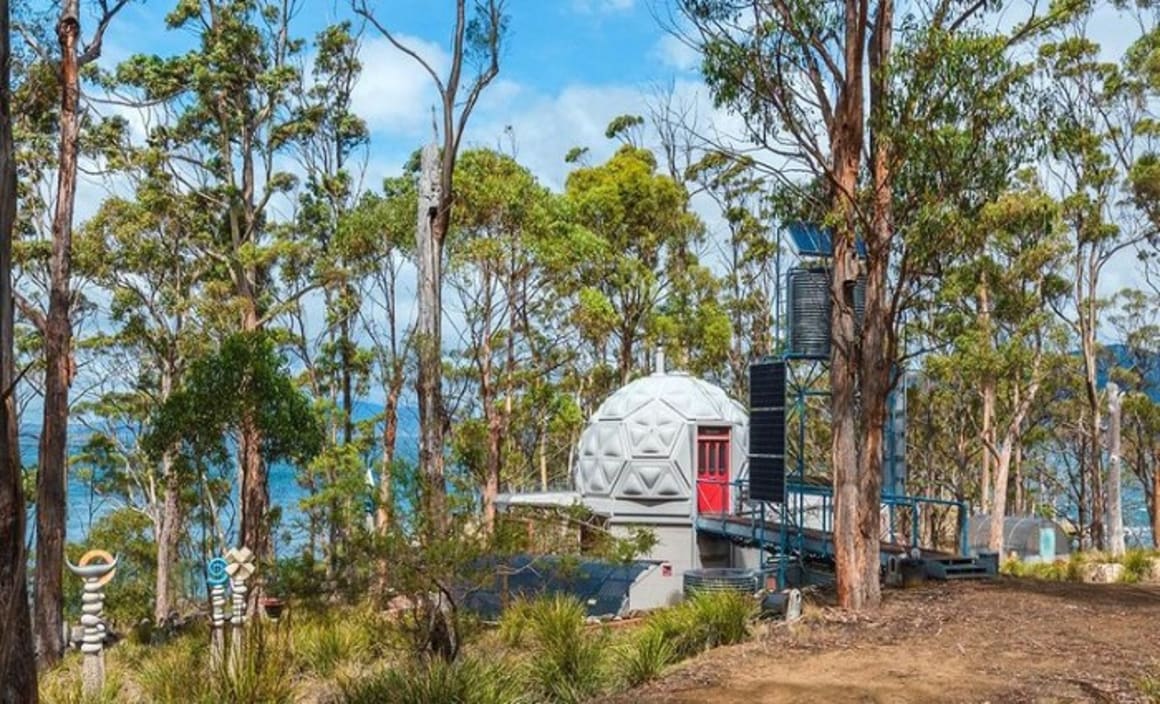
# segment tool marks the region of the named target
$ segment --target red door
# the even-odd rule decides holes
[[[700,428],[698,432],[697,445],[697,494],[698,514],[729,514],[729,473],[730,461],[729,452],[730,430],[726,428]]]

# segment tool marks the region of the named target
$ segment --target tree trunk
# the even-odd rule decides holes
[[[1007,487],[1012,450],[1011,438],[1007,437],[1004,441],[995,464],[993,499],[993,504],[989,519],[989,525],[988,546],[989,550],[1001,553],[1004,547],[1004,530],[1007,496]]]
[[[995,380],[989,375],[984,380],[982,386],[982,427],[980,432],[984,443],[984,448],[995,445],[995,432],[994,421],[996,398]],[[980,512],[984,514],[991,514],[993,506],[993,502],[991,493],[993,460],[990,452],[984,449],[981,460],[982,464],[982,469],[980,481]]]
[[[1151,502],[1149,506],[1153,544],[1155,546],[1160,546],[1160,462],[1153,466]]]
[[[269,496],[266,469],[261,452],[262,432],[251,410],[244,410],[240,424],[241,514],[239,544],[251,550],[260,569],[273,565],[273,553],[269,538],[268,519]],[[256,305],[251,298],[243,314],[242,328],[245,333],[256,333],[260,328]],[[259,579],[252,582],[246,594],[246,608],[249,613],[256,613],[258,600],[264,595],[263,582]]]
[[[47,668],[55,664],[63,653],[63,605],[62,576],[66,525],[68,392],[72,377],[71,360],[70,285],[71,239],[76,187],[79,125],[79,80],[77,46],[79,31],[78,0],[71,0],[64,4],[56,29],[61,51],[61,100],[58,187],[52,227],[53,235],[51,260],[49,303],[44,335],[45,375],[42,427],[39,448],[39,470],[37,475],[35,622],[36,644],[40,666]]]
[[[177,564],[177,557],[182,525],[180,494],[181,488],[171,453],[167,452],[162,458],[161,462],[164,485],[162,516],[160,525],[161,529],[157,537],[157,570],[155,588],[154,624],[169,624],[171,613],[175,607],[173,577]]]
[[[985,373],[981,387],[982,405],[982,423],[980,435],[984,449],[981,455],[980,495],[979,510],[981,514],[990,514],[993,508],[992,487],[993,458],[990,449],[996,446],[995,436],[996,380],[992,374]],[[977,289],[978,311],[977,320],[983,336],[990,346],[992,338],[990,289],[985,271]]]
[[[1108,513],[1108,548],[1113,556],[1122,556],[1125,552],[1125,540],[1121,493],[1121,410],[1122,392],[1114,382],[1109,382],[1107,386],[1109,413],[1108,446],[1108,483],[1106,492]]]
[[[1025,478],[1023,474],[1023,448],[1021,440],[1017,440],[1014,448],[1012,461],[1014,478],[1013,481],[1015,494],[1014,513],[1017,515],[1023,515],[1028,512],[1028,508],[1026,504],[1026,491]]]
[[[403,365],[392,359],[393,373],[388,386],[384,414],[382,467],[380,479],[377,521],[380,534],[386,534],[393,519],[393,490],[392,477],[397,438],[398,422],[398,404],[404,379]]]
[[[845,608],[861,609],[867,602],[865,575],[867,571],[861,529],[858,449],[856,445],[858,344],[855,331],[852,291],[858,276],[855,246],[855,224],[853,196],[856,186],[862,143],[862,90],[860,77],[844,87],[834,144],[835,174],[834,205],[841,218],[841,227],[834,239],[833,272],[831,282],[831,350],[830,369],[832,426],[831,453],[834,487],[834,538],[836,581],[839,605]],[[849,35],[865,24],[850,10],[858,3],[847,2],[847,42],[862,47],[861,35],[851,39]],[[849,48],[847,64],[853,73],[861,73],[861,51],[851,58]]]
[[[26,571],[27,567],[25,510],[14,392],[14,320],[12,278],[12,241],[17,205],[17,185],[11,124],[10,55],[10,9],[8,0],[0,0],[0,623],[4,624],[0,631],[0,704],[36,704],[38,695],[32,633],[28,602]]]
[[[429,143],[422,149],[417,220],[418,316],[416,338],[418,353],[418,403],[420,430],[419,464],[422,479],[423,515],[427,529],[432,535],[442,536],[449,521],[446,512],[444,466],[444,424],[441,383],[442,372],[441,321],[442,246],[448,223],[447,201],[441,187],[439,146]]]

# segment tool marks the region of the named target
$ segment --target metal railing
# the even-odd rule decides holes
[[[768,545],[766,527],[770,518],[780,518],[779,547],[783,553],[789,549],[787,529],[804,529],[809,527],[806,520],[807,514],[820,514],[816,529],[826,536],[833,535],[833,490],[831,486],[786,482],[786,502],[779,506],[749,500],[746,490],[747,480],[734,480],[729,481],[732,488],[733,512],[728,516],[720,516],[724,525],[730,517],[752,518],[752,539],[762,545]],[[909,544],[911,548],[919,548],[919,534],[924,508],[942,507],[956,509],[959,555],[968,555],[968,526],[969,510],[967,502],[914,495],[882,494],[879,504],[886,508],[887,520],[885,539],[892,544],[899,545],[899,510],[909,510]],[[807,506],[803,498],[812,496],[821,500],[815,506]]]

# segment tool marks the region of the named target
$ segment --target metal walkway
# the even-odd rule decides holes
[[[695,519],[698,533],[727,539],[735,544],[757,548],[777,558],[778,580],[783,587],[786,582],[786,558],[801,560],[831,560],[834,555],[832,527],[833,490],[826,486],[788,482],[786,489],[786,502],[780,505],[763,503],[755,505],[741,501],[744,508],[733,514],[702,514]],[[881,504],[886,525],[879,550],[881,564],[885,566],[893,559],[916,555],[925,563],[928,576],[941,579],[948,579],[989,576],[989,572],[976,558],[968,556],[966,523],[968,510],[965,503],[927,497],[883,495]],[[959,555],[928,548],[919,544],[917,531],[909,530],[905,536],[899,529],[899,513],[905,514],[908,525],[920,525],[923,507],[934,506],[957,509]]]

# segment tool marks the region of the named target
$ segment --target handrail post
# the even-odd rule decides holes
[[[968,526],[968,511],[966,501],[958,501],[959,517],[959,531],[960,553],[963,557],[969,555]]]

